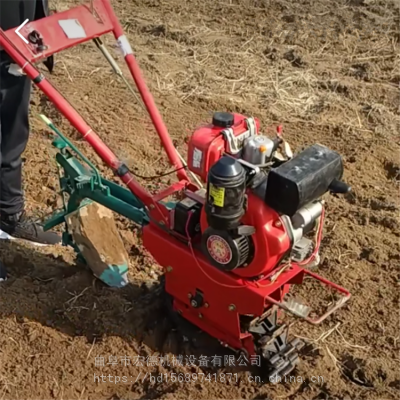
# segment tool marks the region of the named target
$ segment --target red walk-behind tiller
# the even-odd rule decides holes
[[[64,172],[60,180],[62,193],[70,196],[63,212],[55,214],[45,225],[46,230],[65,222],[65,217],[88,199],[101,204],[142,226],[143,244],[165,271],[165,290],[173,301],[173,309],[183,317],[215,338],[223,345],[248,356],[260,355],[267,364],[270,377],[281,377],[292,371],[298,360],[298,351],[302,344],[298,339],[289,340],[286,325],[278,321],[279,311],[283,310],[312,324],[319,324],[351,297],[347,290],[309,271],[310,263],[318,263],[324,213],[324,201],[320,198],[326,193],[346,193],[351,189],[342,181],[343,163],[339,154],[321,145],[314,145],[294,156],[281,134],[281,128],[273,139],[260,134],[260,124],[256,118],[222,112],[215,113],[211,122],[195,131],[189,140],[188,168],[177,152],[142,76],[130,45],[108,0],[94,0],[88,3],[25,25],[19,30],[25,41],[14,30],[0,31],[0,44],[25,73],[82,135],[102,159],[126,185],[129,190],[102,178],[94,167],[54,126],[48,119],[43,118],[57,134],[54,143],[59,149],[56,160]],[[171,163],[176,170],[178,182],[154,196],[139,185],[129,167],[117,158],[79,114],[49,82],[34,65],[54,54],[92,39],[121,78],[121,71],[99,38],[111,31],[114,35]],[[310,308],[288,296],[291,284],[302,284],[306,277],[313,278],[341,295],[321,317],[313,317]],[[111,285],[122,286],[127,266],[113,265],[99,278]],[[65,231],[64,244],[74,244],[69,234]],[[206,189],[202,189],[198,176],[206,183]],[[196,178],[191,183],[186,169]],[[308,237],[315,232],[315,243]],[[180,199],[171,203],[167,198]]]

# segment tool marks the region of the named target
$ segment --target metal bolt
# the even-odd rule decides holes
[[[154,210],[152,209],[156,209],[155,208],[154,204],[150,204],[149,208],[150,206],[150,209]]]
[[[230,310],[228,311],[232,311],[236,310],[236,306],[234,304],[230,304],[228,308]]]
[[[160,222],[159,220],[159,224],[163,226],[165,225],[165,223],[162,219]]]
[[[190,293],[188,293],[188,298],[191,299],[192,298],[192,294]]]
[[[204,316],[200,313],[199,312],[198,316],[201,320],[203,317]]]
[[[209,306],[208,302],[207,304],[206,302],[204,305],[205,308],[208,308]]]
[[[193,300],[191,300],[191,303],[192,307],[197,307],[198,303],[197,305],[197,301]]]
[[[173,268],[171,266],[167,266],[166,271],[168,272],[172,272]]]
[[[277,220],[274,225],[276,226],[274,227],[281,227],[282,226],[282,222],[279,220]]]

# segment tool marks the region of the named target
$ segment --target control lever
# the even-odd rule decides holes
[[[35,31],[30,32],[28,36],[28,39],[31,44],[35,45],[38,51],[41,52],[45,51],[47,48],[47,47],[44,43],[43,39],[38,31],[34,30]]]
[[[344,182],[343,182],[336,179],[334,180],[333,180],[329,187],[329,191],[332,193],[337,194],[345,194],[351,192],[351,186],[348,185]]]
[[[36,50],[39,52],[43,52],[49,48],[45,45],[43,39],[38,31],[34,30],[34,31],[30,32],[28,36],[28,38],[29,42],[35,46],[36,46]],[[43,61],[43,63],[46,67],[50,73],[52,73],[54,68],[55,63],[54,60],[54,56],[52,55],[48,57],[47,58],[47,59]]]

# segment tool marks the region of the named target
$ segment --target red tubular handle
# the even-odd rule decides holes
[[[179,180],[184,180],[189,181],[186,171],[183,168],[182,162],[178,156],[170,136],[159,111],[142,75],[140,68],[133,54],[128,54],[124,57],[126,62],[148,112],[158,134],[162,142],[171,164],[177,169],[177,175]],[[124,33],[119,21],[114,12],[109,0],[102,0],[104,8],[106,9],[109,17],[113,26],[113,32],[116,39],[118,40]]]
[[[54,104],[62,114],[66,117],[73,127],[79,131],[83,137],[93,148],[105,163],[115,171],[123,164],[100,138],[90,127],[79,114],[52,85],[48,80],[46,80],[34,66],[22,56],[18,49],[13,46],[8,40],[3,30],[0,29],[0,44],[3,48],[23,70],[26,74],[47,97],[51,99]],[[145,205],[149,205],[153,203],[151,195],[143,187],[138,184],[131,173],[128,172],[120,178],[129,188]]]
[[[27,75],[55,105],[71,124],[75,128],[80,132],[83,137],[93,148],[105,163],[116,172],[123,164],[90,127],[79,114],[66,100],[39,72],[33,65],[34,60],[26,59],[27,55],[11,42],[4,31],[0,29],[0,45],[22,69]],[[180,181],[190,182],[187,174],[183,167],[183,163],[177,153],[166,127],[143,77],[138,64],[133,54],[125,54],[125,60],[153,123],[165,149],[171,164],[177,169],[177,174]],[[99,15],[104,17],[108,25],[103,28],[94,24],[88,26],[89,37],[97,37],[106,31],[112,31],[117,40],[123,39],[127,43],[123,30],[114,12],[109,0],[94,0],[94,10],[97,4],[100,11]],[[137,182],[132,173],[128,171],[121,175],[119,173],[121,179],[135,195],[147,206],[151,205],[156,219],[162,219],[166,223],[166,210],[160,205],[156,203],[150,194]],[[67,40],[60,49],[72,46]],[[85,13],[85,21],[90,24],[88,17]]]

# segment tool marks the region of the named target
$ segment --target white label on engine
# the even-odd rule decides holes
[[[244,141],[249,137],[251,136],[251,132],[249,130],[237,136],[236,137],[236,145],[238,150],[243,148]]]
[[[196,148],[194,148],[192,162],[194,168],[199,168],[201,167],[202,155],[202,151]]]

